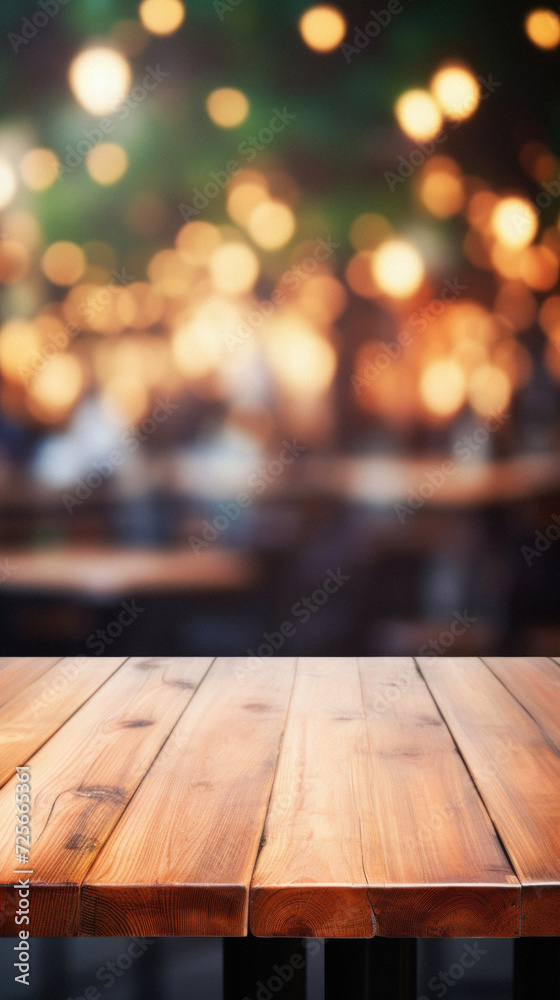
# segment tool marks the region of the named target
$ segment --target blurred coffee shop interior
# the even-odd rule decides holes
[[[5,652],[32,654],[387,654],[554,653],[559,649],[560,494],[559,431],[560,371],[560,19],[554,11],[498,0],[373,0],[313,6],[301,0],[142,0],[7,0],[0,11],[2,99],[0,126],[0,443],[1,467],[0,621]]]

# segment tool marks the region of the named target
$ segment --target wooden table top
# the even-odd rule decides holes
[[[243,935],[339,937],[560,936],[560,658],[161,658],[5,658],[0,660],[0,913],[3,935],[18,934],[18,879],[30,879],[28,928],[33,935]],[[16,860],[16,766],[29,766],[31,848]]]
[[[232,550],[209,547],[195,552],[191,548],[155,549],[151,548],[72,544],[65,546],[0,551],[0,565],[9,566],[9,572],[2,584],[3,590],[19,591],[23,590],[44,594],[76,593],[94,598],[103,597],[112,598],[132,593],[164,591],[235,591],[248,587],[257,580],[257,563],[253,558]]]

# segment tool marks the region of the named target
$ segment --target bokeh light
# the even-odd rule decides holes
[[[43,256],[41,264],[44,274],[54,285],[68,286],[78,281],[85,271],[86,263],[85,255],[82,249],[74,243],[66,241],[60,241],[50,245]]]
[[[419,187],[419,196],[422,203],[431,214],[439,218],[447,218],[460,212],[465,202],[465,192],[460,171],[455,162],[448,157],[433,157],[426,166],[420,178]]]
[[[323,53],[332,51],[341,43],[346,33],[347,27],[345,17],[336,7],[328,5],[317,5],[306,11],[299,20],[299,28],[301,37],[308,46],[315,51]]]
[[[97,116],[113,112],[122,102],[131,86],[132,76],[130,65],[121,53],[111,48],[96,46],[85,50],[75,57],[69,68],[69,82],[75,97],[85,110]]]
[[[442,114],[433,97],[426,91],[419,89],[413,89],[402,94],[395,103],[395,114],[399,125],[408,137],[417,141],[426,141],[433,138],[441,129],[443,122]]]
[[[418,290],[424,279],[425,273],[425,267],[421,256],[412,243],[402,239],[390,239],[380,245],[373,255],[372,266],[373,277],[382,292],[396,298],[408,298]]]
[[[440,359],[428,365],[422,375],[420,383],[420,392],[422,400],[428,409],[435,415],[439,417],[448,417],[458,411],[464,403],[466,395],[466,386],[464,374],[458,363],[451,359]]]
[[[494,235],[504,246],[513,249],[520,249],[529,245],[535,237],[538,227],[538,217],[534,208],[528,200],[513,196],[504,198],[497,203],[492,211],[491,224]]]
[[[265,200],[256,205],[251,212],[247,220],[247,231],[255,243],[264,250],[276,250],[288,243],[295,233],[296,223],[295,217],[290,207],[278,201],[270,200]]]
[[[108,142],[96,144],[86,155],[86,169],[94,181],[103,186],[109,186],[118,182],[124,175],[128,167],[128,157],[126,151],[117,143]]]
[[[140,3],[138,11],[142,24],[150,33],[163,36],[171,34],[179,29],[185,18],[185,8],[183,3],[178,0],[144,0]]]
[[[55,423],[65,418],[80,396],[84,381],[83,369],[78,358],[72,355],[60,353],[47,360],[38,370],[29,385],[28,392],[29,396],[28,405],[33,415],[42,420]]]
[[[255,283],[259,272],[259,264],[257,256],[251,248],[244,243],[232,242],[220,246],[212,253],[209,263],[210,274],[216,290],[225,294],[240,295],[250,290]]]
[[[525,30],[528,37],[535,45],[543,49],[552,49],[558,46],[560,42],[560,19],[557,13],[547,8],[540,8],[531,12],[527,17],[525,21]]]
[[[10,163],[4,157],[0,157],[0,209],[3,208],[11,202],[15,194],[17,187],[17,181],[15,173]]]
[[[446,117],[455,121],[461,121],[470,117],[478,107],[480,100],[480,89],[478,81],[470,71],[460,66],[448,66],[439,70],[431,80],[431,92]]]
[[[35,191],[42,191],[48,189],[57,179],[60,167],[58,157],[52,150],[44,148],[35,148],[30,150],[23,156],[19,167],[22,178],[27,187]]]
[[[497,366],[488,364],[481,366],[474,371],[470,377],[468,385],[468,399],[473,409],[481,416],[488,416],[507,410],[511,397],[511,385],[507,374]]]
[[[206,100],[206,108],[211,121],[220,127],[228,129],[236,127],[248,118],[250,107],[248,99],[240,90],[228,87],[216,89],[209,94]]]

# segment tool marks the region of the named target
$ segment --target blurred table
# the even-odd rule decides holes
[[[235,591],[247,588],[256,581],[258,574],[255,560],[241,553],[222,549],[209,548],[196,553],[189,549],[122,548],[109,546],[74,545],[52,548],[0,550],[0,566],[4,567],[3,591],[81,595],[87,597],[112,599],[124,594],[167,591]]]

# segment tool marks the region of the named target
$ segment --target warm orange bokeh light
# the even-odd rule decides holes
[[[439,106],[445,115],[452,120],[459,121],[465,120],[473,114],[479,105],[480,97],[480,88],[476,77],[468,70],[460,66],[449,66],[441,69],[434,76],[431,82],[431,91]]]
[[[253,250],[244,243],[232,242],[221,245],[212,253],[209,263],[210,273],[215,289],[226,294],[238,295],[249,291],[253,286],[258,276],[259,270],[258,260]]]
[[[4,157],[0,157],[0,209],[3,208],[11,202],[15,194],[17,186],[16,176],[9,162]]]
[[[299,20],[299,28],[301,36],[306,44],[312,49],[318,52],[329,52],[336,48],[342,41],[346,33],[347,27],[345,16],[336,8],[329,5],[318,5],[306,11]]]
[[[59,161],[57,156],[52,150],[44,148],[35,148],[28,151],[22,158],[20,165],[20,172],[23,180],[27,187],[35,191],[42,191],[48,188],[56,181],[59,171]]]
[[[69,80],[72,91],[80,104],[91,114],[103,115],[114,111],[121,103],[131,85],[132,77],[130,65],[121,53],[113,49],[104,47],[94,47],[85,50],[76,56],[69,67]]]
[[[128,156],[123,147],[115,143],[99,143],[88,152],[86,158],[86,169],[94,181],[103,186],[109,186],[118,182],[124,175],[128,167]]]
[[[6,322],[0,330],[0,368],[4,376],[14,381],[26,382],[25,373],[28,366],[39,357],[42,340],[40,333],[35,325],[18,319],[13,319]]]
[[[440,359],[429,364],[422,374],[420,382],[420,393],[422,400],[428,409],[435,415],[442,417],[450,416],[458,411],[464,403],[466,395],[466,387],[464,374],[462,369],[458,363],[452,359]]]
[[[79,398],[84,382],[84,376],[81,364],[77,358],[72,355],[60,353],[49,359],[38,371],[29,385],[28,394],[28,402],[29,408],[33,415],[47,422],[56,422],[64,418]]]
[[[266,342],[267,355],[275,376],[281,386],[290,394],[298,396],[320,395],[328,389],[332,382],[337,364],[336,353],[332,345],[316,332],[317,331],[296,313],[286,313],[273,324]]]
[[[528,200],[517,196],[502,198],[496,205],[491,215],[491,226],[494,235],[502,245],[514,250],[519,250],[529,245],[536,235],[538,227],[538,217],[534,208]]]
[[[208,262],[211,255],[221,242],[221,237],[218,229],[209,222],[195,220],[186,224],[180,229],[175,238],[176,246],[186,261],[196,266],[205,266]]]
[[[419,184],[419,194],[422,204],[435,216],[439,218],[446,218],[456,214],[462,209],[465,199],[464,187],[458,170],[452,160],[445,162],[445,158],[437,158],[441,163],[440,167],[430,163],[430,168],[424,171]]]
[[[214,124],[227,129],[237,127],[247,118],[250,108],[249,102],[246,96],[238,89],[226,87],[216,89],[209,94],[206,100],[207,113]]]
[[[511,383],[506,373],[500,368],[494,365],[487,364],[479,367],[470,375],[468,387],[468,400],[473,409],[481,416],[486,416],[505,411],[509,404],[511,397]]]
[[[77,245],[71,242],[62,241],[51,244],[43,256],[41,264],[44,274],[54,284],[65,286],[73,285],[84,273],[86,265],[86,259],[83,250]]]
[[[226,206],[230,218],[240,226],[246,226],[252,211],[261,203],[268,200],[269,196],[266,182],[263,177],[262,180],[247,180],[230,187],[227,197]]]
[[[152,34],[164,36],[171,34],[179,28],[185,19],[185,6],[178,0],[143,0],[139,7],[138,12],[144,28]]]
[[[290,208],[282,202],[271,200],[261,202],[253,208],[247,220],[247,231],[255,243],[264,250],[276,250],[283,246],[290,241],[295,233],[296,223],[294,214]]]
[[[375,213],[362,213],[355,218],[350,229],[349,236],[351,242],[356,250],[370,250],[375,248],[382,242],[390,237],[392,233],[392,228],[390,223],[382,216]]]
[[[536,46],[545,49],[552,49],[558,46],[560,42],[560,19],[554,11],[544,8],[540,8],[535,10],[528,15],[525,21],[525,30],[528,37]]]
[[[372,266],[373,278],[382,292],[395,298],[407,298],[416,292],[424,281],[425,271],[423,260],[416,248],[410,243],[403,239],[390,239],[380,245],[373,255]]]
[[[413,89],[402,94],[398,99],[395,105],[395,114],[399,125],[407,136],[417,141],[425,141],[433,138],[441,129],[443,120],[441,112],[433,97],[426,91],[419,89]]]

